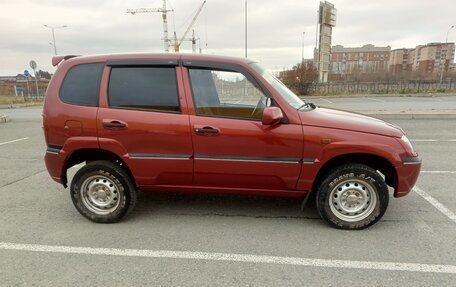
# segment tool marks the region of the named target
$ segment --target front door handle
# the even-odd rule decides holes
[[[194,128],[194,132],[197,134],[205,135],[206,134],[211,135],[215,135],[220,133],[220,130],[216,128],[208,126],[203,126],[205,127],[196,127]]]
[[[108,128],[113,128],[118,129],[127,128],[127,123],[119,120],[103,120],[102,123],[103,127]]]

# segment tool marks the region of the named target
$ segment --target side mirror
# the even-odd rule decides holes
[[[280,108],[276,107],[266,107],[263,111],[262,121],[263,125],[275,125],[279,123],[283,118],[283,114]]]

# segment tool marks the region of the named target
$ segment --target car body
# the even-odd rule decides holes
[[[384,121],[359,114],[318,107],[310,103],[302,103],[280,82],[251,60],[238,58],[189,54],[122,54],[89,56],[60,56],[52,58],[58,68],[47,89],[43,115],[43,125],[47,148],[45,159],[47,169],[54,180],[67,187],[67,169],[79,163],[100,160],[109,161],[120,165],[134,188],[145,192],[156,191],[179,191],[247,194],[307,198],[311,191],[316,191],[328,174],[336,168],[351,163],[361,164],[377,171],[398,197],[408,194],[414,186],[420,171],[421,161],[400,128]],[[344,195],[354,201],[356,196],[348,191]]]

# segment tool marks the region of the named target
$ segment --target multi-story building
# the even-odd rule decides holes
[[[404,71],[413,71],[414,69],[415,49],[411,49],[404,48],[400,49],[395,49],[390,52],[389,63],[388,61],[389,71],[390,71],[394,74],[400,73]]]
[[[390,71],[395,74],[404,71],[415,71],[424,74],[433,75],[440,74],[442,70],[446,73],[452,70],[454,66],[453,61],[454,63],[455,43],[430,43],[429,44],[416,46],[416,48],[408,49],[398,49],[391,51],[389,66]]]
[[[396,75],[406,72],[415,72],[430,78],[435,78],[441,74],[456,71],[455,54],[455,43],[451,42],[447,43],[431,43],[424,45],[419,45],[414,48],[404,48],[391,50],[391,46],[379,47],[369,44],[359,47],[346,47],[339,45],[333,46],[331,50],[330,64],[330,80],[357,78],[350,76],[357,75],[369,75],[374,76],[389,72]],[[318,50],[315,51],[315,60],[318,55]]]
[[[349,74],[372,74],[389,70],[388,69],[388,63],[390,56],[391,46],[382,47],[378,47],[368,44],[361,47],[355,47],[349,48],[339,45],[333,46],[331,52],[331,70],[332,74],[346,75]]]
[[[432,43],[422,46],[417,46],[416,51],[416,65],[415,69],[421,73],[430,74],[440,73],[441,71],[448,72],[453,64],[454,60],[454,53],[455,47],[454,43]]]

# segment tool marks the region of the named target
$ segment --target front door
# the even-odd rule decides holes
[[[194,152],[194,184],[202,186],[284,190],[291,190],[295,188],[301,170],[302,144],[302,126],[283,123],[273,126],[263,125],[261,121],[263,109],[269,105],[275,105],[274,101],[264,93],[262,89],[251,75],[241,67],[226,69],[222,67],[213,68],[205,66],[190,66],[183,70],[190,82],[191,97],[187,97],[187,101],[193,103],[193,115],[190,111],[190,122]]]

